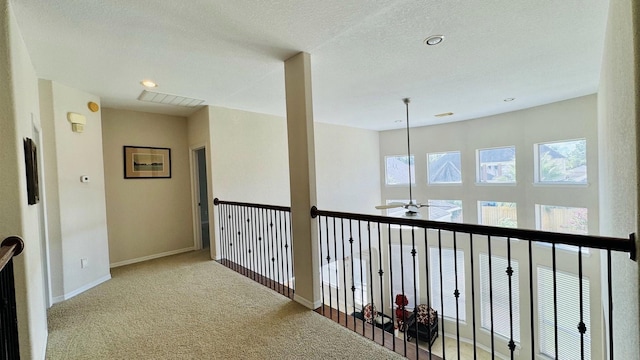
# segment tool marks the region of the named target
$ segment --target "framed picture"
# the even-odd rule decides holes
[[[28,204],[31,205],[37,204],[39,201],[38,164],[37,163],[37,151],[36,146],[32,139],[26,137],[23,142],[24,146],[26,173],[27,186]]]
[[[171,150],[167,148],[143,147],[133,146],[123,146],[124,162],[124,179],[171,178]]]

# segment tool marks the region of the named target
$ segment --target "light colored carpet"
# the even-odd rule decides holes
[[[54,305],[49,311],[49,339],[46,359],[54,359],[401,359],[402,357],[352,332],[314,312],[267,288],[208,259],[207,252],[197,251],[113,269],[112,280],[62,303]]]

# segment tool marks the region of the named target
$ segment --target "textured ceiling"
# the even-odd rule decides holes
[[[311,53],[315,120],[377,130],[403,127],[396,120],[404,119],[403,97],[411,97],[411,123],[415,126],[462,120],[516,110],[594,93],[598,86],[608,4],[607,0],[527,0],[462,1],[412,0],[188,0],[121,0],[99,1],[75,0],[13,0],[12,4],[38,76],[60,82],[101,96],[103,106],[188,116],[191,109],[139,102],[140,80],[150,78],[160,84],[156,91],[205,100],[207,104],[285,116],[283,61],[301,50]],[[425,46],[422,40],[433,34],[445,34],[445,41],[437,46]],[[453,111],[452,117],[436,118],[432,115]],[[504,102],[507,97],[515,97],[516,101]]]

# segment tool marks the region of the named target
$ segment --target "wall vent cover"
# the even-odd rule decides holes
[[[140,95],[139,94],[138,100],[143,101],[155,103],[194,108],[204,103],[204,100],[189,98],[181,96],[150,91],[144,89]]]

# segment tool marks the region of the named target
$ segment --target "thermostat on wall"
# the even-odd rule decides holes
[[[85,175],[84,175],[82,176],[81,177],[81,182],[84,183],[89,183],[90,181],[90,180],[89,176]]]

